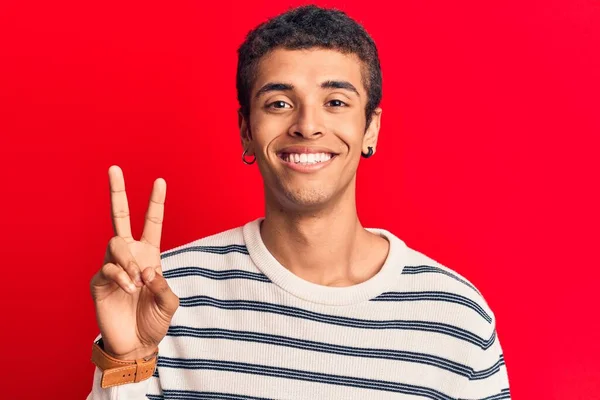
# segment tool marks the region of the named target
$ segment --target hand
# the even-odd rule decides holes
[[[112,166],[108,169],[111,197],[111,212],[115,236],[110,239],[106,252],[103,266],[92,278],[90,284],[91,294],[94,300],[98,325],[103,339],[105,351],[116,358],[124,360],[138,359],[151,355],[166,334],[172,318],[179,305],[179,299],[171,290],[162,274],[160,259],[160,244],[166,194],[166,182],[161,177],[155,180],[147,212],[142,236],[139,241],[134,240],[131,233],[130,216],[123,174],[119,166]]]

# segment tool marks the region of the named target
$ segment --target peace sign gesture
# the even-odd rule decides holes
[[[132,237],[129,210],[122,170],[115,165],[108,169],[110,188],[112,221],[115,235],[108,243],[103,266],[93,277],[90,283],[91,293],[95,304],[97,321],[104,343],[104,350],[113,357],[124,360],[133,360],[151,355],[166,334],[172,318],[179,305],[179,299],[171,290],[163,276],[160,261],[160,244],[166,194],[166,182],[161,177],[155,180],[149,203],[142,235],[138,242]]]

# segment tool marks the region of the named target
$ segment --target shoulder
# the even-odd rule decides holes
[[[466,276],[454,269],[413,248],[407,246],[402,274],[412,288],[444,301],[459,304],[470,309],[469,315],[470,325],[475,324],[479,332],[486,336],[492,334],[495,328],[496,322],[494,313],[480,289]]]
[[[160,256],[163,270],[168,270],[187,262],[191,259],[196,262],[200,259],[210,258],[212,256],[223,256],[231,254],[238,254],[247,255],[248,253],[244,240],[243,233],[243,226],[240,226],[194,240],[162,252]]]
[[[481,293],[474,283],[456,270],[441,263],[429,256],[413,248],[406,246],[406,260],[402,274],[427,274],[426,277],[432,285],[437,285],[447,287],[452,287],[464,289],[466,287],[480,295]],[[458,281],[461,285],[454,284]],[[449,281],[448,279],[454,280],[455,282]]]

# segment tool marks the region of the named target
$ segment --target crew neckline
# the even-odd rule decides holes
[[[299,277],[279,263],[266,247],[260,233],[260,225],[264,217],[246,223],[243,227],[243,237],[251,259],[257,267],[263,273],[275,284],[293,295],[306,301],[328,305],[348,305],[367,301],[383,293],[394,285],[401,275],[406,257],[406,244],[400,239],[387,230],[378,228],[364,228],[371,232],[378,234],[389,241],[389,251],[383,266],[376,274],[366,281],[351,286],[341,287],[332,287],[316,284]]]

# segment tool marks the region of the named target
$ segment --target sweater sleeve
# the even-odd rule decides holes
[[[494,324],[492,334],[490,340],[491,344],[485,349],[476,349],[471,352],[469,365],[473,365],[473,372],[468,379],[462,388],[459,398],[461,400],[476,400],[491,399],[498,400],[511,398],[507,370],[500,341]]]
[[[159,378],[157,371],[149,378],[140,382],[135,383],[131,383],[104,388],[101,388],[102,370],[95,366],[92,388],[86,400],[144,400],[163,399],[163,394]],[[100,337],[100,334],[96,339],[97,341]]]

